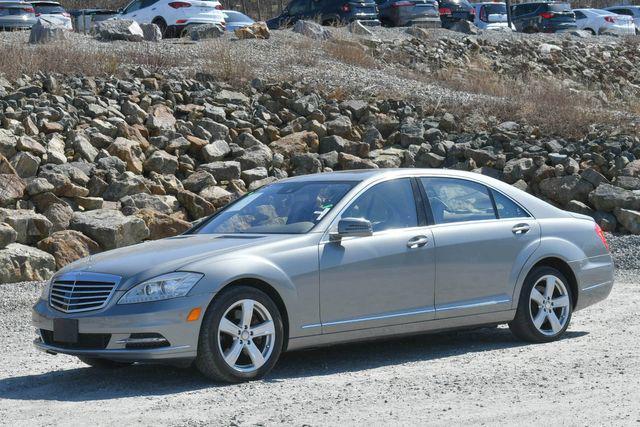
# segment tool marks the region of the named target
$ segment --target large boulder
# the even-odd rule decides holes
[[[466,34],[473,35],[477,35],[479,31],[478,27],[477,27],[472,23],[466,20],[457,20],[453,25],[449,27],[450,30]]]
[[[120,137],[118,137],[107,149],[108,153],[121,159],[127,166],[127,170],[128,170],[137,174],[141,174],[143,169],[143,163],[141,159],[143,153],[139,143],[135,141]]]
[[[235,161],[218,161],[200,165],[199,169],[210,173],[218,182],[223,181],[230,181],[234,179],[239,179],[241,172],[241,166],[239,162]]]
[[[540,182],[539,187],[542,194],[548,198],[564,206],[568,204],[570,200],[575,200],[584,202],[588,200],[588,195],[594,188],[592,184],[576,175],[567,175],[569,176],[555,177],[545,179]]]
[[[101,209],[85,212],[75,212],[70,224],[70,228],[81,232],[95,241],[105,250],[113,249],[138,243],[145,239],[149,236],[149,231],[143,220],[133,216],[126,216],[119,211],[107,209]]]
[[[135,213],[135,216],[143,220],[149,230],[149,239],[159,239],[174,236],[182,233],[191,227],[191,223],[150,209],[141,209]]]
[[[139,24],[141,28],[143,33],[143,37],[145,41],[158,42],[162,40],[162,33],[160,29],[157,24],[151,23],[143,23]]]
[[[628,190],[608,184],[604,183],[599,185],[596,189],[589,194],[589,202],[598,210],[610,212],[617,208],[636,210],[640,210],[640,191],[636,190]]]
[[[133,214],[140,209],[149,209],[169,215],[179,210],[179,203],[175,196],[167,195],[155,195],[143,193],[139,193],[124,197],[120,200],[123,213],[128,215]]]
[[[176,196],[181,205],[187,210],[191,218],[195,220],[214,213],[216,209],[213,204],[208,201],[203,197],[188,190],[182,190],[177,193]]]
[[[16,242],[17,235],[16,231],[7,223],[0,223],[0,249],[1,249],[12,243]]]
[[[0,174],[0,207],[13,205],[18,200],[22,199],[26,188],[24,181],[17,175],[13,174]]]
[[[17,243],[12,243],[5,248],[0,250],[0,283],[9,283],[25,281],[36,281],[47,280],[52,276],[56,269],[55,259],[52,255],[39,249],[27,246]]]
[[[199,24],[188,27],[186,31],[189,36],[193,41],[197,41],[207,39],[212,39],[221,37],[224,33],[224,29],[220,25],[214,24]]]
[[[303,131],[290,134],[269,144],[269,146],[274,153],[278,153],[288,158],[295,154],[305,153],[306,152],[317,152],[319,145],[318,135],[314,132],[308,131]]]
[[[74,261],[83,258],[100,251],[100,246],[93,240],[79,232],[74,230],[64,230],[55,232],[48,237],[38,242],[38,248],[53,255],[55,259],[56,268],[59,269]]]
[[[52,41],[58,41],[67,39],[68,30],[58,23],[41,17],[37,20],[36,24],[31,27],[29,39],[29,43],[33,44],[46,43]]]
[[[265,22],[256,22],[250,25],[240,28],[234,29],[234,34],[240,39],[270,39],[270,32]]]
[[[328,40],[333,38],[333,36],[329,30],[314,22],[302,20],[298,20],[293,27],[292,31],[303,35],[312,39],[321,41]]]
[[[640,211],[636,210],[626,209],[621,208],[617,208],[613,211],[618,222],[627,230],[631,233],[636,234],[640,234]]]
[[[121,40],[139,42],[144,40],[144,33],[139,24],[135,21],[127,19],[114,19],[112,20],[106,20],[99,23],[97,29],[97,34],[99,38],[106,41],[117,40]]]
[[[34,211],[26,209],[10,209],[0,208],[0,222],[8,223],[16,232],[16,242],[23,244],[31,245],[48,236],[52,230],[53,224],[43,215],[39,214]]]

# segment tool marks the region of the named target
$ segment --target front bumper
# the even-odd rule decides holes
[[[119,305],[115,303],[116,298],[105,308],[92,312],[72,313],[68,314],[53,309],[47,301],[39,300],[33,308],[32,317],[32,325],[40,331],[40,337],[34,341],[34,345],[39,349],[52,354],[58,353],[79,356],[102,358],[111,360],[137,362],[160,360],[192,359],[196,356],[199,333],[203,315],[212,298],[208,293],[163,301],[134,304]],[[86,338],[72,344],[55,342],[52,338],[53,324],[55,318],[77,319],[79,336]],[[166,345],[159,347],[130,346],[126,343],[132,334],[158,334],[166,339]],[[191,310],[199,306],[203,313],[197,321],[187,322],[186,318]],[[89,339],[97,336],[104,338],[103,343],[96,345],[96,339]]]

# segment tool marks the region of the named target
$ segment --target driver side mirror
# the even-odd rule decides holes
[[[338,232],[329,234],[332,241],[338,241],[344,237],[362,237],[371,236],[373,233],[372,225],[370,221],[362,218],[345,218],[338,221]]]

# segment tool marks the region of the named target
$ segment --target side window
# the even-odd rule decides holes
[[[488,188],[483,185],[467,180],[451,178],[421,178],[424,187],[427,195],[435,223],[437,224],[496,219],[496,214],[494,210]]]
[[[136,11],[140,9],[141,8],[142,0],[136,0],[129,4],[124,11],[125,14],[128,14]]]
[[[499,192],[491,190],[493,195],[496,206],[497,211],[499,219],[518,218],[525,218],[530,216],[525,210],[510,199]]]
[[[586,19],[586,16],[580,11],[574,11],[575,17],[577,20]]]
[[[144,8],[149,7],[156,3],[157,3],[158,0],[142,0],[141,9]]]
[[[358,197],[342,214],[341,218],[363,218],[371,221],[374,232],[392,229],[415,227],[418,225],[417,213],[410,179],[402,178],[377,184]]]

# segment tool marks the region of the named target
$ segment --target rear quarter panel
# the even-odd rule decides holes
[[[607,297],[613,284],[613,263],[610,253],[605,247],[595,231],[595,223],[590,219],[569,217],[567,218],[554,218],[540,219],[541,235],[540,244],[522,270],[517,282],[514,295],[514,304],[517,306],[521,289],[528,273],[534,265],[546,258],[557,258],[567,263],[571,268],[576,278],[578,291],[576,310],[584,308]]]

